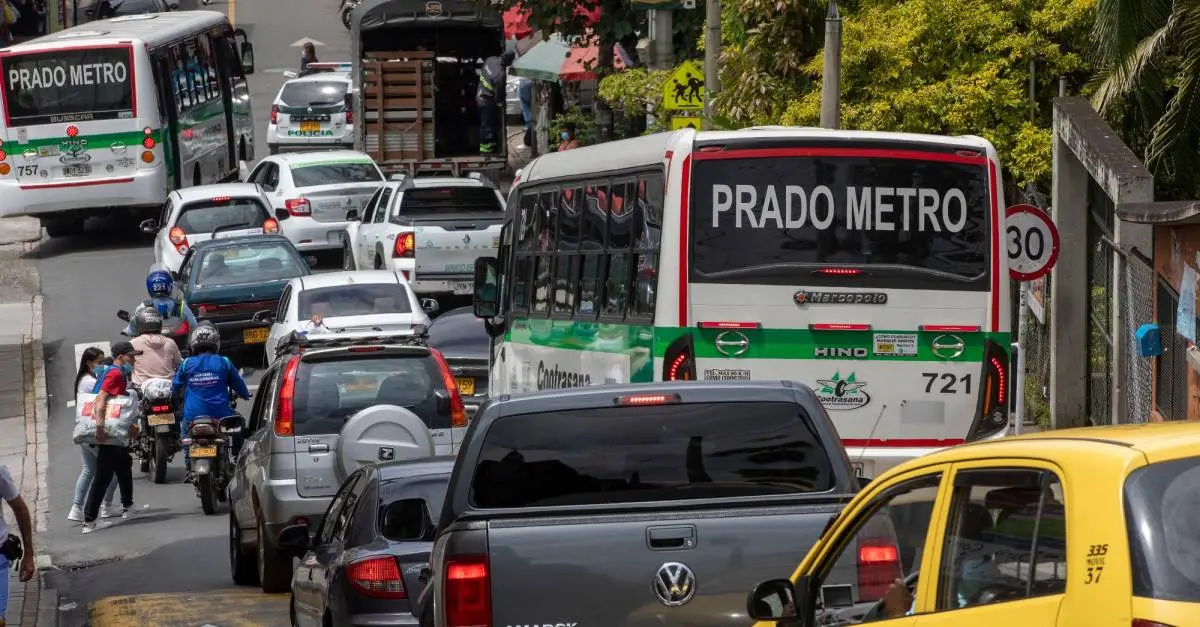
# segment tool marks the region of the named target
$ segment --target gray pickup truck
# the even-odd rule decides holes
[[[577,388],[492,398],[482,406],[468,431],[453,470],[431,558],[420,624],[442,627],[552,625],[579,627],[747,626],[746,593],[758,580],[789,576],[837,512],[860,487],[834,427],[812,391],[798,382],[680,382]],[[863,594],[880,594],[900,571],[899,564],[884,569],[852,559],[838,564],[832,578]]]

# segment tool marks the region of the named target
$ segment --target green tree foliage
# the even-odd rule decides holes
[[[649,112],[655,116],[655,124],[648,128],[646,132],[658,132],[666,129],[664,116],[666,112],[662,108],[662,94],[663,86],[671,72],[664,70],[650,70],[642,68],[634,68],[605,77],[599,82],[598,97],[613,107],[622,111],[627,115],[636,115],[642,112]]]

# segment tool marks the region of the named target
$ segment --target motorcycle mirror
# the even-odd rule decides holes
[[[125,322],[130,322],[131,318],[130,313],[125,310],[118,310],[117,315],[116,313],[117,318]]]

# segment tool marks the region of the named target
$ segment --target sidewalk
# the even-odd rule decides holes
[[[36,242],[41,239],[42,231],[40,222],[37,218],[25,217],[11,217],[7,218],[0,218],[0,246],[4,245]]]

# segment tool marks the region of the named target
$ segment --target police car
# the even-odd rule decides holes
[[[267,131],[267,144],[271,154],[292,150],[310,150],[324,148],[347,148],[353,145],[353,112],[348,106],[346,94],[351,90],[351,64],[314,62],[307,67],[315,72],[286,81],[272,104]]]

